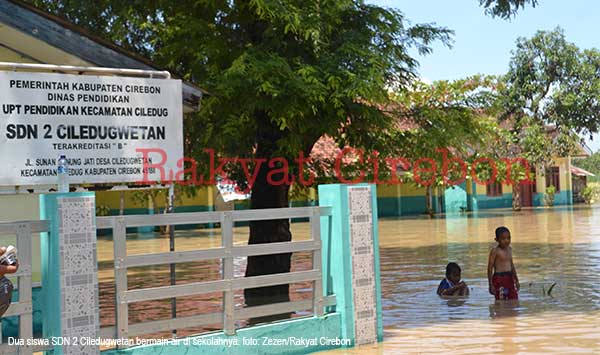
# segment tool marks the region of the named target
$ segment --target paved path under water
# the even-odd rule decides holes
[[[473,215],[451,216],[445,219],[384,219],[379,222],[385,340],[382,344],[324,353],[333,354],[589,354],[600,354],[600,208],[554,208],[520,211],[488,211]],[[513,257],[521,283],[520,299],[517,304],[496,303],[487,291],[486,267],[489,250],[494,244],[493,235],[495,227],[506,225],[512,232]],[[434,293],[444,274],[445,264],[450,261],[458,262],[462,269],[463,280],[470,286],[471,296],[465,299],[443,300]],[[551,295],[546,293],[555,282]]]

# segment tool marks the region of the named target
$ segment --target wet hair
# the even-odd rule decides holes
[[[460,267],[457,263],[453,262],[451,262],[447,264],[446,269],[446,277],[447,277],[454,273],[459,273],[461,272],[461,268]]]
[[[500,238],[501,235],[506,232],[510,234],[510,232],[508,228],[504,226],[500,226],[502,227],[498,227],[495,231],[495,237],[496,239]]]

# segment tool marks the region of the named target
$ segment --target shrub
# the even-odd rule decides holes
[[[96,208],[96,215],[99,216],[106,216],[110,215],[110,207],[107,205],[97,205]]]
[[[551,185],[546,188],[544,197],[545,205],[548,206],[553,206],[554,204],[554,202],[556,190],[555,186]]]
[[[587,185],[582,191],[581,194],[587,204],[593,204],[596,199],[597,199],[598,193],[598,189],[594,186]]]

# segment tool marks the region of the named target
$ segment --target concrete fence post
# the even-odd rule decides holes
[[[53,354],[100,354],[98,345],[82,344],[81,340],[90,338],[95,339],[99,337],[99,313],[95,216],[95,193],[84,193],[65,193],[40,195],[40,218],[50,221],[50,232],[42,234],[41,245],[43,327],[43,337],[52,339],[54,344]]]
[[[342,328],[341,333],[342,337],[352,340],[353,345],[367,344],[383,340],[383,331],[377,219],[377,201],[376,186],[369,184],[346,185],[339,184],[319,185],[319,206],[332,206],[332,217],[321,217],[322,258],[323,262],[323,288],[326,295],[336,294],[335,311],[341,313]]]

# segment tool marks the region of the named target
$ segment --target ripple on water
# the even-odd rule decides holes
[[[379,221],[383,310],[385,340],[383,344],[330,352],[342,354],[431,354],[436,353],[469,354],[600,354],[600,209],[562,209],[553,210],[531,210],[513,214],[509,211],[493,211],[479,215],[448,219],[385,219]],[[496,303],[487,290],[487,259],[490,248],[494,245],[493,236],[495,227],[506,225],[512,232],[513,254],[521,285],[520,300],[514,303]],[[440,281],[444,276],[445,264],[451,261],[458,262],[462,269],[463,280],[469,285],[471,293],[467,298],[448,300],[439,298],[435,292]],[[553,284],[552,293],[547,294]]]

